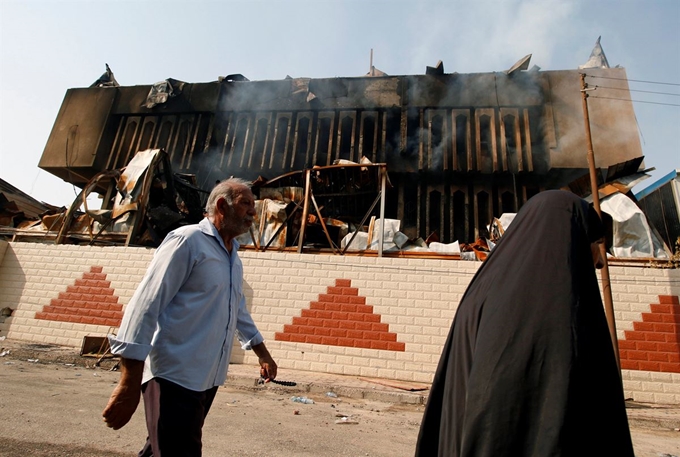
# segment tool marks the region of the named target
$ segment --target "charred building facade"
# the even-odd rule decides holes
[[[386,217],[401,220],[402,232],[413,238],[434,234],[441,242],[472,242],[492,219],[506,212],[515,212],[533,195],[545,189],[558,188],[587,173],[587,155],[580,76],[583,70],[545,71],[532,70],[486,73],[332,78],[328,79],[289,78],[275,81],[250,81],[238,75],[207,83],[188,83],[166,80],[167,100],[157,104],[148,102],[155,86],[77,88],[68,90],[39,165],[43,169],[81,187],[99,171],[123,168],[138,151],[156,147],[167,151],[174,172],[194,174],[199,187],[210,191],[215,182],[233,175],[248,179],[271,179],[288,172],[333,164],[337,160],[359,161],[362,157],[387,165],[392,186],[386,197]],[[629,98],[625,69],[587,69],[589,84],[603,84],[588,101],[597,167],[601,168],[642,156],[632,103],[620,99]]]

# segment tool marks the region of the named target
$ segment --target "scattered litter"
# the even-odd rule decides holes
[[[78,377],[82,375],[80,373],[76,373],[78,374],[76,374],[74,375]]]
[[[98,377],[99,375],[97,373],[93,373],[93,376]]]
[[[0,352],[0,357],[4,357],[10,354],[11,350],[2,350],[2,352]]]
[[[347,416],[346,416],[335,421],[335,424],[358,424],[358,422],[352,419]]]
[[[314,404],[314,402],[313,400],[306,397],[293,396],[292,398],[291,396],[291,401],[300,403],[309,404]]]
[[[6,336],[1,336],[0,339],[0,341],[4,341],[6,338]]]
[[[15,363],[13,362],[5,362],[4,365],[12,365]]]
[[[333,392],[328,392],[327,391],[326,396],[332,398],[336,398],[339,396]]]
[[[294,410],[293,413],[295,415],[300,415],[300,411],[298,410]]]
[[[27,361],[32,363],[36,363],[40,360],[38,359],[27,359]]]
[[[71,363],[65,363],[64,366],[71,367],[75,366],[75,364]]]

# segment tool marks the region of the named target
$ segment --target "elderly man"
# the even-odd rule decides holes
[[[121,356],[121,376],[102,415],[109,428],[120,429],[130,420],[142,395],[144,399],[148,437],[140,456],[200,456],[202,427],[218,387],[225,382],[235,332],[244,349],[252,349],[259,358],[262,376],[271,381],[276,377],[277,367],[246,308],[242,282],[243,268],[237,253],[240,244],[234,238],[250,229],[255,213],[253,196],[248,182],[232,177],[216,185],[209,197],[206,208],[207,217],[198,224],[182,227],[169,233],[157,250],[147,271],[126,309],[117,337],[110,337],[112,352]]]

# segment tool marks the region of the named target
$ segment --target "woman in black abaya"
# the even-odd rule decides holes
[[[621,385],[595,273],[596,250],[591,250],[591,243],[602,242],[603,232],[599,217],[585,201],[566,191],[545,191],[532,198],[524,206],[471,282],[460,303],[437,369],[421,426],[416,449],[416,457],[435,456],[633,456],[633,451]]]

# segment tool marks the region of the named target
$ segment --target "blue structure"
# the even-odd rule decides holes
[[[680,170],[676,169],[658,180],[654,183],[641,191],[635,194],[639,206],[656,229],[673,253],[677,254],[680,248]]]

